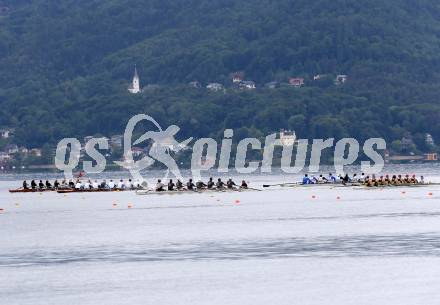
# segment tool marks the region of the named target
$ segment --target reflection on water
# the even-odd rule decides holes
[[[0,267],[15,267],[35,265],[50,265],[83,262],[109,262],[113,263],[155,261],[239,260],[260,258],[265,259],[285,257],[329,257],[406,256],[440,256],[440,235],[434,234],[409,234],[407,235],[377,235],[334,237],[300,238],[279,239],[255,241],[217,242],[204,242],[189,244],[175,244],[154,248],[138,245],[132,246],[126,245],[119,247],[98,247],[64,250],[58,249],[40,251],[4,253],[0,256]]]

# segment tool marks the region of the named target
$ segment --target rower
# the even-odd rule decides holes
[[[57,189],[59,188],[60,184],[57,179],[54,181],[54,188]]]
[[[413,175],[411,179],[411,182],[414,184],[418,184],[418,181],[415,175]]]
[[[318,185],[319,184],[323,184],[328,182],[328,180],[324,177],[323,176],[321,173],[317,180]]]
[[[337,179],[332,173],[329,173],[329,179],[326,181],[330,181],[332,183],[336,183]]]
[[[102,189],[106,189],[107,188],[107,184],[105,179],[100,183],[99,188]]]
[[[196,184],[197,189],[203,189],[207,187],[207,186],[203,181],[199,180]]]
[[[75,183],[71,180],[69,180],[69,184],[68,182],[69,187],[73,189],[74,187],[75,189]]]
[[[92,184],[92,188],[95,189],[99,189],[99,184],[97,180],[95,180]]]
[[[159,179],[156,185],[156,189],[154,189],[158,192],[162,192],[165,191],[164,186],[165,186],[161,181],[160,179]]]
[[[218,178],[218,180],[216,184],[216,188],[219,189],[223,189],[224,187],[224,182],[220,179],[222,178]]]
[[[28,185],[28,184],[26,180],[24,180],[22,186],[23,184],[23,189],[27,190],[29,188]]]
[[[302,183],[303,185],[314,184],[312,180],[308,177],[308,174],[304,174],[306,175],[303,177]]]
[[[211,177],[208,182],[207,185],[207,187],[208,189],[212,189],[215,185],[214,181],[213,183],[213,178]]]
[[[44,187],[45,187],[43,182],[42,181],[41,179],[39,182],[39,186],[38,184],[39,188],[40,189],[44,189]]]
[[[91,180],[89,180],[83,184],[85,185],[83,186],[85,190],[90,190],[92,188],[91,185]]]
[[[172,179],[170,179],[170,180],[167,187],[168,191],[174,191],[175,185]]]
[[[127,184],[127,188],[131,190],[133,189],[133,184],[131,179],[129,179]]]
[[[248,185],[245,180],[243,180],[240,187],[242,189],[248,189]]]
[[[50,182],[48,181],[50,180],[46,180],[45,185],[47,189],[52,189],[52,186]]]
[[[176,187],[179,191],[180,190],[183,188],[183,184],[179,178],[176,183]]]
[[[357,182],[364,183],[365,181],[365,173],[362,173],[360,179],[359,177],[359,181]]]
[[[187,186],[187,190],[194,190],[195,186],[192,179],[189,179],[189,180],[186,185]]]
[[[123,190],[125,189],[125,185],[122,179],[121,178],[117,186],[117,187],[119,190]]]
[[[37,185],[34,179],[33,181],[32,179],[31,183],[31,187],[32,189],[36,189],[37,187]]]
[[[226,184],[228,189],[234,189],[234,186],[236,186],[235,182],[230,178],[229,178]]]
[[[108,182],[108,186],[110,189],[114,189],[116,185],[115,184],[113,181],[114,180],[110,180],[109,184]]]
[[[342,183],[345,184],[350,182],[351,181],[349,176],[347,173],[342,179]]]
[[[77,180],[76,184],[75,185],[75,189],[78,190],[83,189],[83,187],[80,180]]]
[[[426,183],[424,181],[424,176],[421,176],[420,179],[419,183],[422,184]]]

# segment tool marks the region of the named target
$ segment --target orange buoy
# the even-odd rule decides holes
[[[342,198],[338,196],[336,199],[339,200]]]
[[[404,191],[400,192],[403,194],[406,194],[406,192]]]
[[[431,192],[427,194],[430,196],[433,196],[433,193]]]
[[[238,204],[240,203],[240,200],[235,200],[235,203]]]
[[[128,208],[131,209],[133,206],[130,204],[128,204]]]
[[[115,203],[114,202],[112,206],[114,207],[117,207],[117,204]]]
[[[312,195],[312,199],[316,199],[316,196],[314,195]]]
[[[0,208],[0,212],[4,212],[4,209],[2,208]]]

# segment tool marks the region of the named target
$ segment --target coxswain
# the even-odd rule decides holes
[[[38,187],[39,185],[39,189],[44,189],[45,186],[42,180],[40,180],[39,183]]]
[[[160,178],[157,182],[156,187],[156,189],[154,189],[158,192],[162,192],[165,191],[164,187],[166,186],[161,182]]]
[[[26,180],[24,180],[22,185],[23,189],[27,190],[28,188],[29,190],[28,184]]]
[[[179,190],[183,189],[184,185],[183,187],[183,184],[179,178],[176,183],[176,188]]]
[[[207,186],[203,181],[199,180],[196,184],[197,189],[203,189],[207,187]]]
[[[308,177],[308,173],[307,175],[306,173],[302,180],[302,183],[303,185],[314,184],[312,180]]]
[[[189,179],[189,180],[186,185],[188,191],[189,190],[194,190],[195,186],[192,179]]]
[[[48,181],[50,180],[46,180],[45,185],[47,189],[52,189],[52,186],[50,182]]]
[[[167,186],[168,191],[174,191],[175,185],[172,179],[171,178]]]
[[[54,188],[57,189],[59,188],[60,184],[57,179],[54,181]]]
[[[207,185],[207,187],[208,189],[212,189],[215,185],[215,184],[212,177],[211,177],[208,182]]]
[[[248,189],[248,185],[244,179],[241,184],[240,188],[244,189]]]
[[[233,178],[229,178],[226,184],[228,189],[234,189],[234,186],[236,186],[235,182],[231,179]]]
[[[224,187],[224,182],[220,179],[222,178],[218,178],[216,185],[216,188],[219,189],[223,189]]]

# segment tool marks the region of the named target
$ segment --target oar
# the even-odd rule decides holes
[[[293,185],[297,185],[300,183],[282,183],[280,184],[276,184],[269,185],[267,184],[262,186],[265,188],[276,186],[282,186]]]

